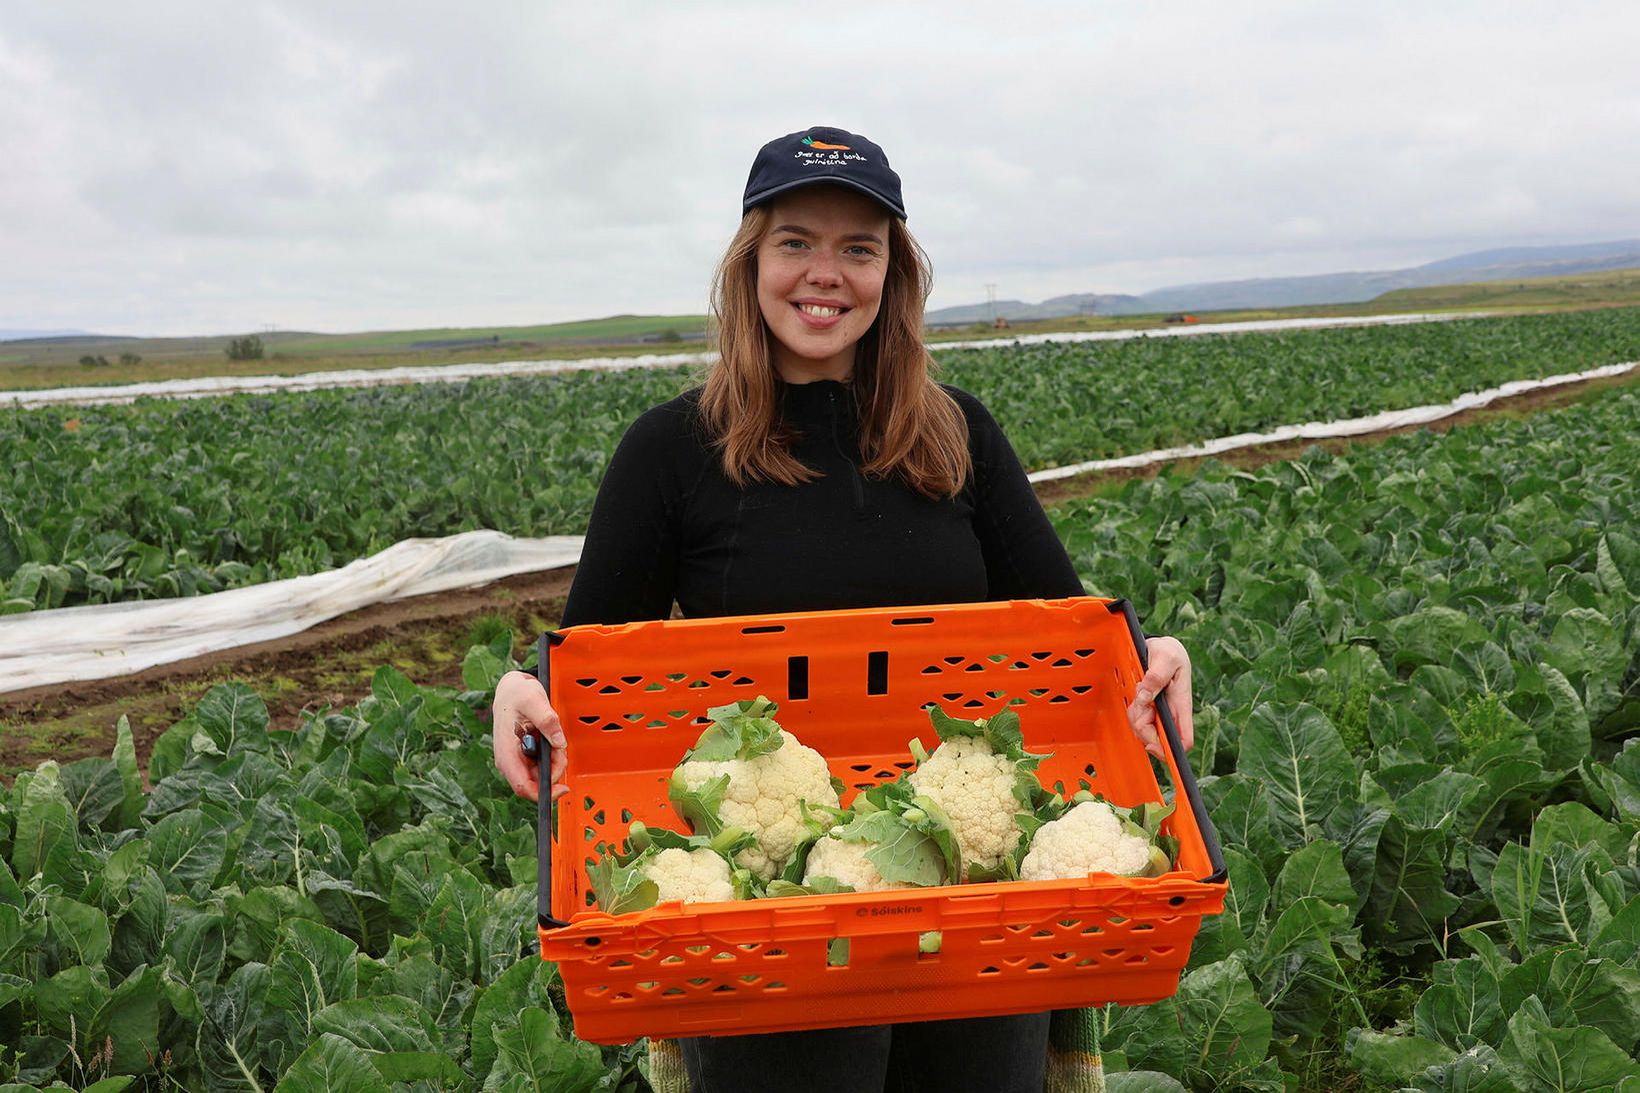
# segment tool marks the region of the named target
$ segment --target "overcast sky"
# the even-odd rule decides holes
[[[1484,247],[1640,238],[1640,4],[1609,3],[973,3],[553,2],[544,3],[156,2],[125,4],[0,0],[0,328],[76,328],[123,334],[221,333],[265,328],[339,330],[530,323],[626,313],[701,313],[712,266],[735,227],[749,161],[764,140],[816,124],[840,125],[880,142],[903,179],[910,226],[935,262],[935,307],[999,297],[1033,300],[1070,292],[1138,292],[1179,282],[1406,266]]]

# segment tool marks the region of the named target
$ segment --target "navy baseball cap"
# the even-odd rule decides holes
[[[897,218],[906,219],[899,176],[892,170],[882,149],[866,138],[832,127],[814,127],[778,138],[763,146],[753,163],[743,198],[743,213],[781,193],[815,183],[835,183],[860,191],[884,204]]]

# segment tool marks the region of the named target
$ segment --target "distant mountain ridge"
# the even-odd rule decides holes
[[[0,342],[67,337],[89,337],[88,332],[77,330],[58,329],[50,330],[15,329],[0,329]]]
[[[1474,282],[1534,278],[1640,267],[1640,238],[1600,243],[1559,246],[1501,248],[1468,253],[1406,269],[1200,283],[1166,287],[1141,295],[1073,294],[1032,304],[1011,300],[987,304],[961,305],[927,312],[926,320],[930,325],[988,322],[993,314],[1011,321],[1062,318],[1081,314],[1126,315],[1162,312],[1244,309],[1365,302],[1392,290]]]

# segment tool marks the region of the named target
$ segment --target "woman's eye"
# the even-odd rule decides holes
[[[781,248],[792,249],[800,248],[806,245],[802,240],[792,238],[784,240],[776,245]]]

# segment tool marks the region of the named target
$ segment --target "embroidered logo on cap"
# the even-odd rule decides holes
[[[812,148],[824,150],[832,150],[847,151],[851,149],[846,145],[825,143],[808,136],[804,136],[801,143]]]

